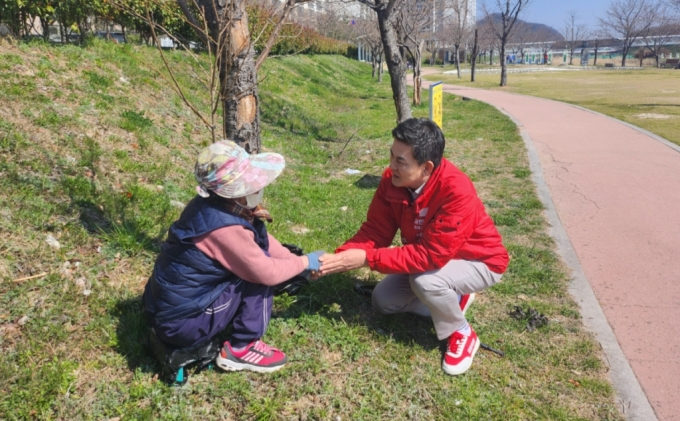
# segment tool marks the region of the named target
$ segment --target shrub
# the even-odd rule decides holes
[[[284,25],[281,30],[278,38],[271,50],[270,54],[275,55],[281,55],[301,53],[304,54],[332,54],[347,55],[350,47],[349,43],[326,37],[311,28],[306,27],[297,23],[290,22]],[[260,35],[255,44],[255,49],[261,51],[264,47],[265,43],[271,34],[274,26],[271,22],[272,13],[269,9],[254,5],[249,7],[248,11],[250,32],[253,37]]]

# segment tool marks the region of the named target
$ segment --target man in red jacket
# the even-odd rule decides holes
[[[464,373],[471,365],[480,343],[475,332],[467,322],[464,313],[474,299],[474,294],[499,282],[508,265],[509,257],[501,238],[469,178],[443,156],[445,144],[444,134],[432,120],[411,118],[401,123],[392,132],[394,141],[391,147],[389,168],[384,171],[381,181],[369,207],[367,219],[356,234],[336,250],[336,254],[321,256],[321,275],[342,272],[366,266],[387,276],[376,286],[372,295],[373,306],[383,314],[407,312],[432,318],[438,338],[449,342],[441,366],[447,374],[456,375]],[[398,229],[401,233],[401,246],[390,247]]]

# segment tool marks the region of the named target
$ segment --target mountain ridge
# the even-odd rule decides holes
[[[545,31],[547,36],[546,38],[550,40],[559,41],[564,41],[564,37],[561,32],[551,26],[545,24],[534,22],[529,22],[518,18],[514,29],[512,30],[516,30],[517,26],[522,24],[527,25],[529,31],[533,33],[537,33]],[[501,18],[501,13],[495,13],[490,15],[496,22],[500,22]],[[484,25],[486,21],[485,17],[477,20],[477,25],[480,26]]]

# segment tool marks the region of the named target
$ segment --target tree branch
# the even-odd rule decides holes
[[[185,0],[176,0],[187,20],[206,47],[206,48],[210,49],[211,47],[207,33],[200,29],[198,21],[193,13],[187,4]]]
[[[287,0],[285,6],[283,10],[280,18],[273,30],[269,38],[265,44],[264,48],[261,52],[255,64],[256,72],[260,67],[269,54],[269,53],[276,42],[279,33],[282,27],[284,22],[295,5],[297,0]]]

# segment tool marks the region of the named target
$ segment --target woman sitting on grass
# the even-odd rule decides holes
[[[231,141],[220,141],[206,148],[199,154],[195,168],[198,195],[186,207],[177,221],[172,224],[144,293],[144,306],[157,336],[169,346],[179,348],[195,346],[212,339],[230,325],[233,329],[229,340],[225,342],[215,363],[224,370],[247,370],[270,373],[279,369],[287,362],[285,354],[261,341],[270,320],[273,297],[273,286],[307,270],[318,271],[320,251],[301,256],[292,254],[267,232],[263,219],[271,221],[269,213],[260,205],[264,187],[271,183],[283,170],[285,163],[282,155],[271,153],[251,155]]]

